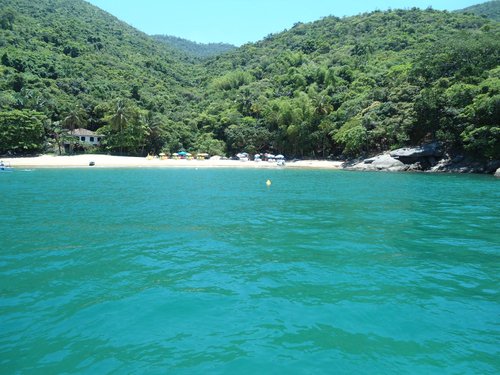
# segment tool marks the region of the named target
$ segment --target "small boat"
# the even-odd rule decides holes
[[[13,170],[9,162],[0,161],[0,172],[12,172]]]

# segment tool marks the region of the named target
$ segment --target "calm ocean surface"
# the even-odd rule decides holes
[[[244,374],[404,374],[500,374],[500,180],[487,176],[293,170],[162,169],[85,169],[17,171],[0,175],[0,374],[164,374],[169,373],[192,374],[219,373]],[[273,184],[268,189],[265,183],[269,177]]]

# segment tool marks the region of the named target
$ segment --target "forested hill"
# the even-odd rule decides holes
[[[500,21],[500,0],[487,1],[488,2],[468,7],[457,12],[462,12],[462,13],[466,12],[471,13],[488,18],[494,20],[498,22]]]
[[[186,115],[183,111],[190,111],[196,100],[201,73],[201,66],[190,63],[185,54],[173,48],[158,42],[96,7],[81,0],[0,0],[0,107],[4,122],[14,122],[21,123],[37,112],[36,118],[44,119],[45,135],[21,142],[13,149],[1,143],[9,137],[0,135],[0,154],[7,151],[19,153],[44,151],[40,139],[60,139],[59,135],[64,135],[64,128],[86,127],[92,130],[100,129],[109,135],[107,147],[111,150],[132,153],[142,153],[146,148],[159,149],[169,140],[175,143],[172,147],[178,147],[185,137],[191,141],[192,132],[186,122],[191,115]],[[116,136],[116,128],[126,128],[128,132]],[[176,136],[169,138],[163,134],[166,130]],[[120,124],[120,112],[125,120]]]
[[[210,43],[206,44],[193,42],[185,39],[173,36],[165,35],[152,35],[156,40],[166,44],[170,46],[186,53],[190,56],[200,58],[204,58],[216,56],[236,49],[237,47],[233,45],[224,43]]]
[[[480,158],[500,159],[500,23],[474,15],[425,9],[379,11],[346,18],[328,17],[309,24],[298,23],[289,30],[212,58],[199,61],[126,25],[112,16],[81,0],[0,0],[0,154],[8,152],[20,154],[47,150],[48,143],[60,144],[69,129],[84,126],[104,134],[103,151],[132,154],[186,150],[232,155],[239,151],[284,153],[288,157],[364,156],[402,146],[438,140],[450,152],[474,155]]]
[[[207,127],[220,137],[224,136],[231,151],[250,144],[257,150],[267,147],[270,138],[274,148],[287,155],[324,157],[331,154],[352,156],[367,155],[401,146],[438,140],[453,152],[467,152],[490,158],[500,159],[500,74],[499,61],[500,43],[499,24],[474,15],[427,10],[412,9],[376,12],[345,18],[328,17],[310,24],[297,24],[288,31],[270,36],[256,44],[246,45],[234,52],[212,60],[207,66],[211,75],[217,76],[208,87],[206,111],[203,120]]]

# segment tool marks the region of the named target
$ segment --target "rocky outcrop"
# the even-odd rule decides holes
[[[414,162],[423,157],[440,157],[443,153],[440,144],[436,142],[432,142],[434,143],[425,144],[421,146],[415,147],[402,148],[391,151],[390,154],[393,157],[400,160],[406,160],[412,162]]]
[[[437,142],[416,147],[398,149],[385,154],[379,155],[348,166],[347,169],[360,170],[375,170],[398,171],[421,171],[426,170],[437,164],[437,162],[442,155],[442,151],[440,146]]]
[[[462,156],[458,156],[453,158],[446,158],[441,160],[428,171],[433,172],[460,173],[469,173],[492,174],[497,173],[495,172],[500,166],[500,161],[496,160],[487,162],[483,161],[471,160]]]
[[[395,171],[418,171],[433,172],[456,173],[481,173],[494,174],[500,178],[500,160],[488,161],[480,161],[468,158],[461,155],[456,155],[452,157],[444,152],[440,144],[435,142],[416,147],[402,148],[380,155],[360,161],[359,159],[355,161],[347,162],[344,169],[357,170],[374,171],[378,170]]]
[[[443,152],[442,148],[440,144],[436,142],[433,143],[425,144],[421,146],[408,148],[402,148],[394,150],[390,152],[390,156],[408,165],[418,164],[420,169],[426,169],[434,166],[437,162],[442,156]]]
[[[384,154],[372,158],[366,159],[359,163],[352,165],[346,169],[358,170],[373,171],[379,170],[394,171],[403,171],[407,169],[404,163],[392,157],[388,154]]]

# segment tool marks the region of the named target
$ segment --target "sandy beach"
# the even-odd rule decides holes
[[[45,155],[34,157],[2,158],[3,161],[8,163],[15,168],[126,168],[162,168],[167,167],[190,168],[281,168],[274,162],[262,162],[231,160],[190,160],[182,159],[180,160],[168,159],[163,160],[158,158],[148,159],[144,157],[134,157],[102,155],[91,155],[87,154],[85,155],[61,156]],[[301,161],[287,162],[285,168],[333,169],[342,169],[343,161],[309,160],[299,160]],[[93,162],[94,166],[88,165]]]

